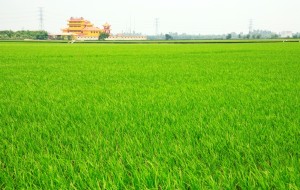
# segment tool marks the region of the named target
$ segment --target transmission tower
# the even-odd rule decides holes
[[[40,21],[39,26],[41,28],[38,28],[42,31],[44,28],[44,23],[43,25],[44,21],[43,12],[43,7],[39,7],[39,23]]]
[[[132,32],[132,20],[130,15],[130,24],[129,33],[131,36]]]
[[[159,34],[159,18],[155,18],[155,33],[157,37]]]
[[[249,24],[249,34],[251,34],[253,30],[253,21],[254,20],[250,19]]]

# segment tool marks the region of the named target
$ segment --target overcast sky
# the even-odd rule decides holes
[[[270,30],[276,32],[287,31],[300,32],[300,0],[199,0],[153,0],[149,1],[143,0],[87,0],[83,1],[65,0],[0,0],[1,4],[0,9],[0,30],[4,30],[8,29],[15,30],[35,30],[39,29],[39,11],[38,7],[43,7],[44,29],[50,32],[55,33],[60,32],[60,29],[66,26],[68,17],[83,17],[99,27],[107,21],[112,25],[112,31],[114,34],[122,32],[134,31],[146,34],[155,34],[155,18],[159,18],[159,33],[165,33],[172,32],[196,34],[222,34],[232,32],[248,32],[249,20],[253,18],[253,29],[261,29]]]

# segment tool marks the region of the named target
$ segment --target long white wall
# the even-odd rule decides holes
[[[94,40],[98,40],[98,37],[86,37],[78,36],[77,35],[76,40],[83,41]]]
[[[116,40],[147,40],[147,37],[145,36],[111,36],[105,39],[106,40],[111,40],[109,41]]]

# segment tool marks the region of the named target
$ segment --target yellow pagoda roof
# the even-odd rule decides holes
[[[86,27],[82,30],[95,31],[101,31],[101,29],[97,27]]]

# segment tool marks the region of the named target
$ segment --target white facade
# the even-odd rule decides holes
[[[98,37],[94,37],[82,36],[76,36],[76,40],[83,41],[91,41],[98,40]]]
[[[130,41],[135,40],[147,40],[147,37],[145,36],[110,36],[104,40],[115,41],[113,40],[117,41],[120,40],[120,41],[124,40],[122,41],[126,40]]]

